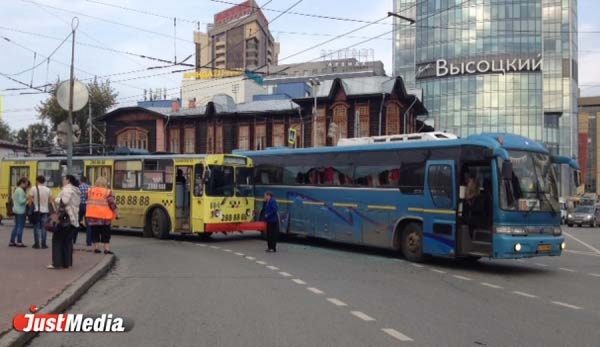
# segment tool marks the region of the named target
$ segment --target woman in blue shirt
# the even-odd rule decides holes
[[[21,248],[26,247],[22,242],[22,237],[25,224],[26,217],[26,213],[27,195],[26,190],[29,184],[28,178],[22,177],[18,182],[17,187],[14,192],[12,197],[13,203],[13,211],[15,218],[15,222],[14,227],[11,234],[10,240],[9,247],[19,247]]]
[[[273,197],[273,193],[269,191],[264,194],[265,202],[262,213],[262,218],[267,224],[267,241],[268,247],[266,252],[276,252],[276,246],[279,229],[278,207],[275,198]]]

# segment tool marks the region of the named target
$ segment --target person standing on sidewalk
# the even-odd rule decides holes
[[[13,206],[12,211],[14,215],[15,219],[15,223],[11,235],[10,240],[9,247],[19,247],[21,248],[26,247],[22,241],[22,237],[25,224],[26,217],[26,213],[27,195],[26,191],[29,181],[27,177],[23,177],[17,182],[17,187],[14,192],[12,198],[13,202]]]
[[[68,225],[64,226],[59,226],[53,235],[52,244],[52,264],[47,267],[50,269],[67,268],[73,265],[73,234],[79,226],[78,219],[79,213],[78,213],[80,201],[80,192],[77,179],[71,175],[66,175],[63,180],[63,187],[55,201],[59,209],[63,206],[68,216]]]
[[[89,190],[88,195],[86,217],[87,224],[91,225],[94,253],[101,253],[99,244],[103,243],[104,254],[114,254],[110,249],[110,227],[112,220],[118,217],[116,204],[111,190],[107,188],[107,181],[105,177],[99,177],[96,181],[94,186]]]
[[[79,209],[79,222],[85,221],[86,239],[86,246],[91,247],[92,245],[92,235],[91,228],[85,219],[89,187],[87,183],[87,178],[83,175],[80,180],[79,188],[81,195],[81,199]],[[76,242],[78,233],[83,229],[83,225],[80,225],[79,229],[75,232],[73,240],[74,245]]]
[[[39,213],[39,217],[34,225],[34,243],[33,248],[38,249],[47,249],[47,233],[45,226],[48,218],[49,208],[49,204],[52,202],[50,189],[45,184],[45,177],[41,175],[36,178],[36,185],[30,190],[29,195],[34,204],[34,211]]]
[[[267,243],[268,247],[266,252],[276,252],[276,246],[279,230],[278,205],[271,191],[266,192],[264,197],[265,201],[264,207],[262,212],[263,216],[263,221],[267,222]]]

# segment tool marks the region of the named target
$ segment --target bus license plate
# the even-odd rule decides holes
[[[543,252],[551,251],[552,250],[552,246],[550,245],[538,245],[537,250]]]

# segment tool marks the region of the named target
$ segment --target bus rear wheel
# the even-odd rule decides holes
[[[159,208],[155,208],[152,212],[150,216],[149,225],[147,228],[149,229],[151,236],[152,236],[158,239],[164,239],[168,238],[169,234],[169,226],[167,216],[163,210]]]
[[[403,231],[401,247],[404,257],[408,260],[412,262],[421,262],[424,260],[423,249],[423,237],[422,228],[419,224],[415,223],[408,223]]]

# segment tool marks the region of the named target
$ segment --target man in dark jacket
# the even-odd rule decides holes
[[[277,203],[274,197],[272,192],[265,192],[265,202],[262,213],[262,218],[267,224],[267,241],[268,247],[266,252],[276,252],[276,244],[279,231],[279,227],[278,208]]]

